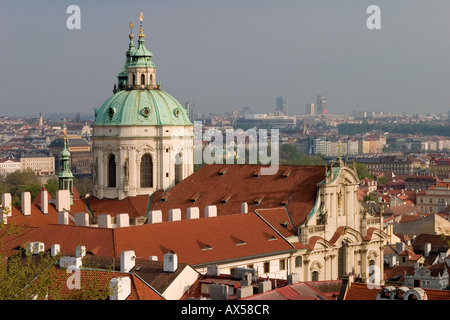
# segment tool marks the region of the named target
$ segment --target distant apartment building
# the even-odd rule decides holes
[[[93,159],[93,154],[91,150],[91,147],[88,141],[80,136],[74,135],[76,136],[68,136],[67,142],[68,146],[68,150],[71,156],[70,164],[72,173],[76,175],[90,175],[92,171]],[[60,153],[63,149],[64,143],[63,137],[59,137],[51,142],[49,146],[49,150],[55,155],[56,160],[56,164],[55,168],[56,172],[59,172],[60,162]]]
[[[16,171],[21,170],[21,161],[18,159],[0,159],[0,177],[5,177],[10,173],[12,173]]]
[[[359,151],[359,145],[358,140],[356,140],[350,139],[346,141],[347,147],[347,155],[358,155]]]
[[[308,115],[313,115],[315,114],[314,103],[308,103],[307,105],[306,103],[305,110],[305,114]]]
[[[450,202],[450,179],[446,179],[444,182],[440,182],[422,191],[417,194],[416,202],[416,206],[420,211],[428,213],[438,213],[444,210],[444,209]]]
[[[51,175],[55,175],[55,158],[52,154],[36,153],[31,153],[27,154],[22,154],[20,160],[21,164],[21,168],[24,170],[29,169],[33,170],[38,176]]]
[[[195,103],[189,101],[185,103],[185,107],[188,112],[189,120],[193,123],[195,120]]]
[[[358,141],[358,146],[359,154],[378,154],[383,152],[383,148],[386,144],[386,138],[382,136],[371,135],[369,136],[364,137]]]
[[[307,155],[308,154],[313,155],[317,155],[330,156],[331,154],[331,143],[329,140],[322,138],[313,138],[311,137],[307,139],[306,148]]]
[[[449,179],[450,177],[450,158],[440,158],[431,160],[429,165],[429,169],[430,175],[432,175],[439,178],[440,179]]]
[[[421,172],[422,163],[417,157],[411,156],[390,156],[368,157],[360,156],[355,158],[355,162],[364,164],[369,171],[392,171],[396,175],[413,175]]]
[[[247,114],[242,118],[236,119],[236,128],[260,127],[280,128],[278,129],[292,127],[296,125],[296,117],[284,116],[270,116],[266,114]]]
[[[288,102],[287,98],[282,97],[278,97],[277,99],[276,97],[276,106],[275,111],[287,116],[288,114]]]
[[[328,114],[328,107],[327,100],[324,95],[320,95],[318,96],[317,97],[317,114]]]

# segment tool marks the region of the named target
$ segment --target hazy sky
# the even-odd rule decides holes
[[[146,46],[153,54],[153,61],[157,68],[157,80],[162,81],[162,89],[175,97],[183,105],[187,100],[195,101],[198,112],[221,113],[250,106],[253,112],[262,113],[274,111],[276,96],[288,97],[289,113],[304,114],[306,102],[315,102],[318,94],[327,95],[330,113],[350,113],[354,110],[417,113],[445,113],[450,107],[450,1],[446,0],[248,0],[149,0],[145,1],[81,0],[0,0],[0,116],[31,115],[72,112],[92,114],[112,93],[117,74],[123,66],[128,45],[129,21],[134,23],[135,41],[138,33],[139,13],[143,11]],[[66,27],[68,5],[78,5],[81,10],[81,30],[71,30]],[[368,30],[366,23],[370,15],[366,11],[371,4],[381,7],[381,30]]]

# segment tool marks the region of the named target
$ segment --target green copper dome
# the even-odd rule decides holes
[[[188,117],[187,110],[183,108],[177,100],[169,94],[161,90],[123,90],[117,92],[105,102],[101,108],[95,110],[95,117],[94,126],[108,126],[112,125],[129,126],[158,126],[162,125],[185,126],[193,126]]]

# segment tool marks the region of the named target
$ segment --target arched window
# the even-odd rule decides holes
[[[144,85],[145,85],[145,75],[143,74],[141,74],[141,84]]]
[[[108,187],[116,187],[116,164],[115,157],[114,155],[110,155],[108,161]]]
[[[136,76],[137,75],[133,74],[132,79],[132,83],[133,85],[136,84]]]
[[[295,259],[295,267],[302,267],[302,256],[297,256]]]
[[[319,281],[319,272],[317,271],[313,271],[312,274],[312,281]]]
[[[153,165],[151,157],[149,154],[144,154],[141,159],[140,177],[141,183],[140,181],[141,188],[152,188],[153,186]]]
[[[342,241],[341,247],[339,248],[338,255],[338,279],[342,279],[343,275],[347,274],[347,264],[348,244],[346,241]]]
[[[150,78],[150,84],[153,84],[153,76],[151,73]]]

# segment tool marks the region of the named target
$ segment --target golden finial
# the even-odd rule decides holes
[[[143,30],[142,24],[144,17],[143,18],[143,14],[141,11],[140,15],[139,20],[140,18],[140,32],[139,37],[142,38],[140,37],[145,37],[145,33],[144,35]]]
[[[132,30],[134,26],[132,22],[129,23],[130,32],[129,36],[130,40],[134,38],[134,36],[132,32]]]

